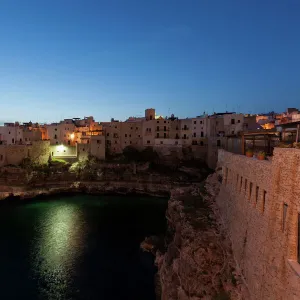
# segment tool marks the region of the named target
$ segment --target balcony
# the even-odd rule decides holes
[[[166,129],[162,128],[156,128],[156,130],[154,131],[159,132],[166,132],[171,130],[167,128]]]

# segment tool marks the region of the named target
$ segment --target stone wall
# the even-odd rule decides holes
[[[218,165],[222,168],[222,186],[216,200],[222,219],[228,230],[232,243],[233,253],[247,284],[252,299],[283,299],[300,299],[300,265],[297,261],[298,241],[298,218],[300,210],[300,150],[292,149],[276,148],[272,161],[261,161],[243,156],[230,153],[220,149]]]
[[[39,164],[44,164],[48,161],[50,153],[50,141],[35,141],[28,145],[0,145],[0,155],[2,155],[0,161],[0,166],[13,165],[20,165],[24,158],[28,158],[33,162]]]
[[[37,164],[45,164],[48,162],[50,154],[50,141],[34,141],[30,147],[29,153],[29,157],[31,161]]]
[[[4,152],[4,159],[2,163],[2,166],[9,165],[18,165],[22,162],[24,158],[28,157],[28,154],[29,146],[25,145],[0,145],[1,149],[2,148],[1,152]]]

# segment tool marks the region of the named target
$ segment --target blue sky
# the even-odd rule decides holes
[[[174,114],[180,117],[194,116],[207,112],[230,110],[252,113],[275,110],[282,111],[287,107],[300,107],[300,0],[254,0],[250,1],[230,0],[151,0],[111,0],[107,1],[93,0],[37,0],[2,0],[0,4],[0,121],[56,121],[63,118],[93,115],[97,120],[107,121],[112,117],[123,120],[130,115],[142,115],[145,108],[154,107],[162,115]]]

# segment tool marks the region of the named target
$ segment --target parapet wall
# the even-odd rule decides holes
[[[11,165],[20,165],[25,158],[29,158],[33,162],[39,164],[44,164],[48,161],[50,153],[50,141],[33,141],[31,145],[0,145],[0,166]]]
[[[300,299],[300,259],[298,235],[300,204],[300,150],[295,149],[275,148],[272,161],[261,161],[243,156],[230,153],[220,149],[218,164],[222,169],[223,176],[221,190],[216,200],[222,217],[231,238],[234,255],[248,286],[251,298],[261,300],[272,299]]]

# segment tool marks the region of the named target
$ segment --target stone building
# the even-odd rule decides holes
[[[225,136],[236,135],[243,130],[244,119],[244,115],[242,114],[230,113],[226,113],[223,115],[224,121],[224,128]]]

